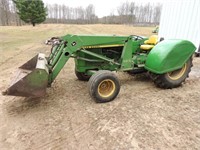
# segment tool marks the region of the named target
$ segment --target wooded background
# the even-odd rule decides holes
[[[45,22],[43,23],[50,23],[83,24],[94,24],[98,23],[107,24],[125,24],[144,25],[142,26],[151,25],[155,25],[159,24],[162,6],[160,3],[146,3],[141,4],[133,2],[124,2],[119,5],[117,9],[117,14],[114,14],[114,11],[111,11],[109,16],[107,16],[100,18],[95,14],[95,9],[94,5],[90,4],[86,7],[85,8],[81,7],[82,6],[73,8],[65,5],[51,4],[46,4],[47,10],[47,18]],[[20,26],[18,25],[22,25],[26,24],[18,17],[17,10],[14,3],[10,0],[0,0],[0,25],[2,26],[15,25]]]

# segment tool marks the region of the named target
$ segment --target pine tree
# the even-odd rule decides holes
[[[20,19],[27,23],[31,23],[34,27],[36,23],[37,24],[44,22],[46,20],[47,10],[44,6],[44,4],[42,0],[13,0],[16,5]]]

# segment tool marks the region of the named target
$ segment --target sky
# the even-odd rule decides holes
[[[163,0],[44,0],[42,1],[46,4],[56,4],[54,3],[61,4],[65,4],[67,6],[71,7],[75,7],[82,6],[84,8],[90,4],[93,4],[95,8],[95,12],[98,17],[102,17],[105,16],[110,15],[111,12],[114,12],[114,14],[117,14],[117,7],[122,3],[127,1],[130,2],[135,2],[140,4],[141,3],[145,3],[149,2],[154,3],[160,2]]]

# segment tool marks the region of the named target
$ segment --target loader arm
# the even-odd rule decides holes
[[[48,66],[50,74],[49,73],[48,85],[50,86],[69,59],[69,58],[75,56],[77,51],[82,51],[82,52],[87,54],[105,61],[115,65],[119,68],[121,64],[105,56],[86,50],[86,48],[88,48],[100,46],[110,46],[108,45],[115,46],[123,46],[127,42],[129,37],[127,36],[97,36],[79,35],[67,35],[61,38],[62,39],[60,44],[55,46],[52,51],[47,61],[48,61]]]

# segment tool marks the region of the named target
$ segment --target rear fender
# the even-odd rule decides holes
[[[164,40],[156,45],[150,52],[147,57],[147,59],[145,65],[145,69],[147,69],[147,70],[157,74],[161,74],[179,69],[180,69],[193,54],[195,52],[196,48],[192,42],[185,40]]]

